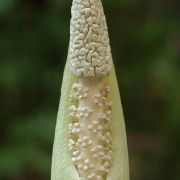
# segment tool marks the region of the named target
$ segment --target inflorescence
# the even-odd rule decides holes
[[[70,113],[70,118],[69,129],[70,137],[68,146],[72,156],[72,161],[78,172],[80,180],[104,180],[107,176],[112,165],[113,148],[112,147],[112,103],[107,100],[107,97],[111,90],[109,84],[103,83],[102,79],[110,74],[112,66],[112,59],[107,27],[101,0],[73,0],[72,9],[71,8],[72,16],[70,30],[70,44],[69,48],[70,68],[74,75],[79,78],[79,82],[72,84],[72,88],[70,96],[70,102],[72,103],[69,109]]]
[[[110,91],[110,87],[106,84],[100,85],[97,93],[91,92],[87,87],[83,87],[82,83],[74,83],[72,87],[72,91],[70,97],[71,102],[75,104],[79,103],[79,107],[75,105],[70,106],[70,115],[71,121],[69,125],[70,138],[68,146],[70,151],[72,155],[72,161],[75,165],[78,171],[80,176],[80,180],[103,180],[103,177],[106,177],[110,170],[112,163],[112,124],[111,120],[112,110],[112,103],[107,101],[107,96]],[[85,106],[92,96],[94,98],[91,107]],[[84,93],[88,94],[84,98]]]
[[[103,10],[102,4],[100,0],[74,0],[72,7],[72,16],[70,30],[70,58],[71,60],[70,65],[72,72],[77,76],[82,77],[104,77],[110,74],[112,64],[111,49],[110,49],[108,33],[105,16]]]

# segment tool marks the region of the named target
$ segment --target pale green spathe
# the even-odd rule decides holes
[[[78,82],[78,78],[73,75],[71,71],[69,66],[70,62],[69,57],[68,59],[65,68],[64,74],[61,91],[61,95],[56,127],[54,145],[53,150],[52,165],[51,176],[51,180],[79,180],[78,173],[73,164],[71,160],[71,156],[68,147],[68,142],[70,137],[68,125],[70,121],[69,113],[70,101],[69,97],[73,82]],[[115,73],[114,66],[112,72],[109,76],[102,79],[109,84],[111,88],[111,92],[107,98],[113,102],[112,111],[112,124],[113,132],[112,130],[113,156],[113,165],[109,174],[106,180],[129,180],[129,172],[128,157],[126,135],[122,107],[120,97],[119,90]]]

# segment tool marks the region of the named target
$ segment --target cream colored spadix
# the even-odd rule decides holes
[[[102,5],[100,0],[74,0],[72,7],[72,15],[70,33],[70,42],[67,61],[65,69],[61,92],[61,96],[56,127],[55,137],[53,151],[52,165],[51,180],[129,180],[128,158],[125,128],[121,102],[116,77],[112,60],[107,27]]]
[[[72,71],[76,76],[85,77],[102,77],[106,76],[110,73],[112,64],[112,60],[108,34],[105,16],[104,14],[102,5],[100,0],[74,0],[72,6],[72,15],[70,29],[70,45],[69,49],[70,55],[70,67]]]

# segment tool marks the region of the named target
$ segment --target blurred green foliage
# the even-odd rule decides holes
[[[103,0],[104,7],[109,29],[113,56],[120,88],[126,121],[130,158],[131,180],[179,180],[180,174],[180,158],[179,154],[180,148],[180,71],[180,10],[179,12],[180,2],[177,0],[139,0],[135,1],[131,0]],[[71,1],[63,0],[0,0],[0,179],[5,180],[50,180],[50,175],[51,157],[55,125],[60,93],[61,81],[67,53],[69,37],[69,26]]]

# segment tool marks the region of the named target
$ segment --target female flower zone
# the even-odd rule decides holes
[[[56,128],[53,152],[51,180],[129,180],[128,158],[125,127],[122,109],[118,87],[112,59],[107,26],[101,0],[74,0],[71,9],[72,16],[70,26],[70,40],[68,56],[64,74],[61,92],[61,96]]]

